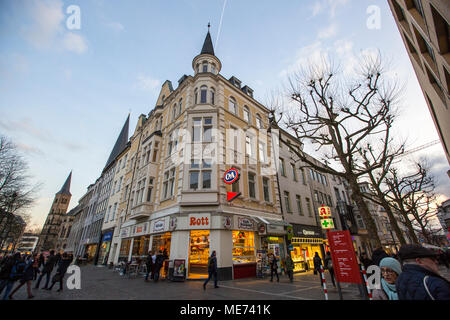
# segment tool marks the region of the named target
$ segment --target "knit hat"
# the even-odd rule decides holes
[[[402,272],[401,265],[396,259],[390,257],[386,257],[381,260],[379,265],[381,269],[383,267],[389,268],[396,272],[398,276]]]

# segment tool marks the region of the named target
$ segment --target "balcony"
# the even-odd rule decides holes
[[[137,219],[147,217],[149,217],[153,211],[153,204],[142,203],[136,206],[131,209],[130,219]]]

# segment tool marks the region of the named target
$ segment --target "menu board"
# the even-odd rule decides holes
[[[330,247],[335,275],[338,282],[353,283],[362,283],[362,280],[353,245],[349,230],[343,231],[327,231],[328,239]]]

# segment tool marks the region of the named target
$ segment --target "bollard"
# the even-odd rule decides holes
[[[365,284],[368,294],[369,298],[369,300],[372,300],[372,294],[369,288],[367,278],[365,269],[363,265],[361,263],[361,268]]]
[[[322,280],[323,288],[325,296],[325,300],[328,300],[328,297],[326,284],[324,274],[323,267],[324,266],[320,265],[320,271]]]

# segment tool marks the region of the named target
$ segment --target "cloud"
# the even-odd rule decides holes
[[[116,32],[120,32],[124,30],[125,29],[123,25],[121,23],[115,22],[108,22],[110,23],[105,23],[106,26]]]
[[[319,30],[318,35],[317,34],[318,39],[324,39],[332,37],[336,35],[337,33],[338,28],[337,24],[331,24],[329,27]]]
[[[75,52],[76,53],[81,54],[87,51],[87,43],[85,39],[81,36],[79,34],[71,33],[73,32],[69,32],[64,35],[63,41],[62,39],[63,46],[66,50]]]
[[[44,152],[41,150],[35,147],[25,144],[19,143],[15,143],[18,148],[19,149],[28,154],[32,154],[41,156],[44,155]]]
[[[327,11],[330,17],[333,18],[336,16],[336,11],[337,13],[338,8],[342,7],[346,5],[351,1],[349,0],[318,0],[313,3],[314,4],[310,7],[312,12],[312,17],[314,17],[323,13]]]
[[[148,91],[152,91],[156,89],[161,85],[160,81],[144,74],[140,73],[137,77],[137,82],[135,86],[139,89],[141,90]]]
[[[61,0],[31,0],[23,3],[27,6],[30,18],[30,23],[22,28],[22,32],[26,40],[36,48],[40,50],[55,48],[74,52],[81,54],[87,51],[87,42],[84,37],[77,33],[69,32],[65,26],[65,20],[64,5]]]

